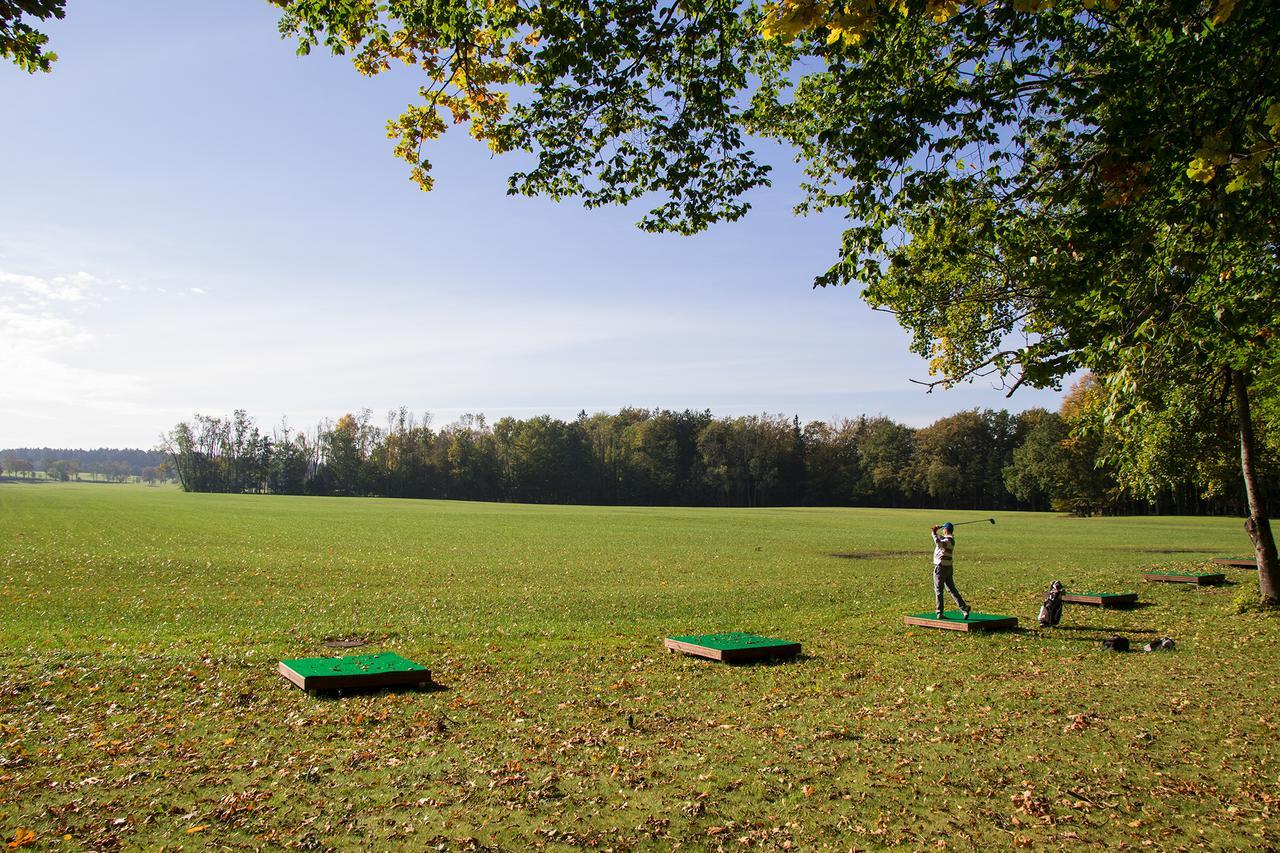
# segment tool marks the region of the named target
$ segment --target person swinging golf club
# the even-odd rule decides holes
[[[945,618],[943,608],[943,587],[945,586],[963,614],[965,620],[969,619],[970,609],[956,587],[953,577],[954,526],[950,521],[941,525],[933,525],[931,529],[935,545],[934,556],[934,582],[936,618],[941,619]]]

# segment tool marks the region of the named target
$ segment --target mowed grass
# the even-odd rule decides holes
[[[1247,550],[1238,519],[1076,519],[1014,512],[958,530],[957,583],[977,611],[1018,615],[1024,630],[987,636],[905,628],[902,615],[932,609],[929,524],[984,515],[897,510],[597,508],[195,494],[138,486],[15,484],[0,486],[0,828],[6,840],[73,849],[187,846],[407,849],[584,845],[602,848],[794,846],[835,848],[1025,846],[1276,847],[1280,777],[1276,724],[1279,620],[1232,607],[1255,574],[1227,568],[1229,585],[1216,588],[1141,583],[1143,567],[1202,569],[1209,558]],[[278,659],[335,654],[322,643],[330,637],[368,637],[360,652],[392,650],[431,668],[442,690],[310,698],[275,674]],[[803,642],[805,655],[791,662],[733,667],[665,653],[663,635],[746,630]],[[1059,629],[1035,627],[1039,599],[1055,577],[1076,590],[1140,592],[1144,607],[1119,612],[1069,606]],[[1115,632],[1139,645],[1167,634],[1179,643],[1175,653],[1102,653],[1098,643]]]

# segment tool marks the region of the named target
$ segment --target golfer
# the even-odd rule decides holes
[[[943,602],[943,589],[944,585],[963,613],[965,621],[969,618],[970,609],[956,588],[953,577],[953,552],[955,542],[952,523],[948,522],[940,526],[934,525],[931,529],[935,545],[933,574],[934,580],[936,618],[944,619]]]

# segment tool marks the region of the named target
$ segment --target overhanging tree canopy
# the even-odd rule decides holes
[[[745,212],[744,192],[769,180],[747,145],[751,133],[792,143],[807,174],[802,211],[838,208],[850,220],[836,260],[818,284],[860,283],[870,304],[895,312],[942,385],[991,374],[1010,384],[1053,385],[1077,369],[1090,368],[1104,381],[1107,418],[1120,433],[1153,435],[1234,411],[1251,502],[1264,599],[1280,600],[1275,551],[1254,471],[1258,453],[1249,410],[1251,384],[1277,361],[1277,157],[1280,120],[1280,6],[1267,0],[845,0],[784,0],[761,7],[719,2],[487,2],[455,3],[276,0],[285,10],[282,31],[298,36],[303,50],[319,44],[356,55],[357,68],[372,74],[399,60],[419,65],[430,80],[422,99],[389,127],[420,185],[431,187],[421,144],[461,121],[496,151],[523,150],[536,155],[535,166],[511,178],[511,192],[581,197],[590,205],[660,196],[641,226],[689,233]],[[1148,475],[1170,468],[1167,457],[1148,453]]]
[[[8,59],[27,72],[49,71],[57,56],[47,49],[48,37],[36,28],[35,23],[64,17],[65,0],[0,0],[0,58]]]

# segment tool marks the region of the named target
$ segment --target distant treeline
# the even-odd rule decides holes
[[[616,413],[583,414],[568,422],[544,415],[523,420],[508,417],[491,424],[478,414],[437,429],[403,409],[390,413],[384,425],[374,425],[370,410],[325,422],[309,433],[280,427],[267,436],[242,409],[227,418],[199,416],[177,425],[165,439],[178,482],[188,491],[406,497],[542,503],[750,506],[782,505],[926,507],[985,510],[1053,509],[1081,514],[1154,512],[1237,513],[1242,497],[1232,494],[1205,501],[1190,484],[1147,501],[1135,500],[1118,487],[1086,442],[1069,440],[1063,417],[1039,408],[1018,414],[987,410],[964,411],[917,429],[880,417],[860,417],[829,423],[770,415],[715,418],[708,412],[626,408]]]
[[[91,450],[41,447],[37,448],[16,448],[0,450],[0,471],[13,476],[22,477],[42,472],[51,479],[72,479],[78,474],[88,474],[121,481],[133,478],[152,480],[165,476],[162,470],[166,460],[166,452],[159,450],[101,448]]]

